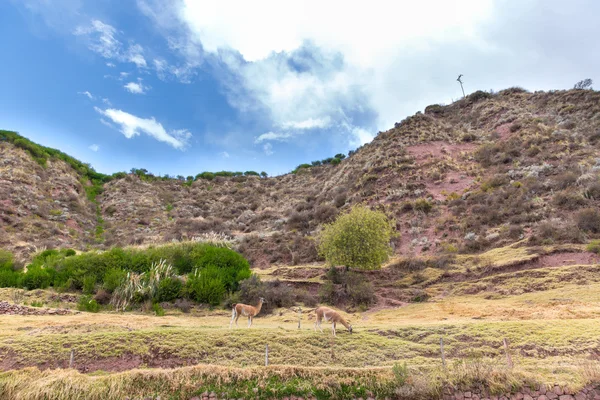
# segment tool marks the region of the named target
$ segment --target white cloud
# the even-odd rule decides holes
[[[270,141],[268,140],[277,141],[285,141],[291,138],[295,135],[294,134],[290,132],[279,133],[273,132],[268,132],[263,134],[262,134],[256,138],[255,139],[255,143],[260,143],[264,141]]]
[[[263,145],[263,149],[266,155],[269,156],[275,153],[274,152],[272,149],[272,144],[270,143],[266,143]]]
[[[138,67],[146,67],[147,63],[143,55],[144,50],[139,44],[135,44],[130,46],[125,56],[126,60],[133,63]]]
[[[226,159],[230,157],[229,153],[225,151],[222,152],[218,154],[221,156],[221,157]]]
[[[125,85],[124,86],[125,89],[131,93],[136,94],[144,94],[151,88],[148,86],[146,86],[141,83],[141,79],[137,82],[130,82]]]
[[[109,109],[103,110],[95,106],[96,111],[105,117],[109,118],[114,123],[119,125],[122,134],[129,139],[144,133],[152,137],[161,142],[165,142],[176,149],[183,150],[188,146],[192,134],[186,129],[167,131],[162,124],[156,121],[154,117],[148,118],[142,118],[118,109]]]
[[[281,126],[286,129],[308,129],[325,128],[329,126],[331,122],[330,117],[326,116],[327,117],[316,119],[310,118],[306,120],[300,121],[290,121],[284,122]]]
[[[89,146],[89,149],[93,151],[94,152],[98,152],[100,148],[99,145],[95,144],[93,144]]]
[[[374,138],[374,134],[364,129],[358,127],[354,127],[353,129],[352,127],[352,133],[354,137],[351,139],[350,144],[354,147],[358,147],[370,142]]]
[[[84,95],[88,97],[90,100],[94,100],[94,96],[88,91],[83,91],[85,92],[78,92],[78,94]]]
[[[106,24],[99,20],[92,20],[90,25],[84,26],[80,26],[75,29],[74,34],[78,36],[87,37],[88,41],[88,47],[93,51],[99,54],[105,58],[113,58],[118,56],[122,45],[120,41],[116,38],[117,30],[110,25]]]
[[[112,104],[108,98],[104,98],[103,97],[102,102],[105,104],[109,106],[113,105]]]
[[[228,70],[220,77],[231,105],[245,112],[258,112],[269,117],[274,130],[281,129],[283,133],[262,135],[256,140],[286,140],[312,129],[340,128],[337,135],[344,134],[347,144],[360,143],[374,136],[365,132],[388,128],[404,116],[416,112],[415,100],[401,95],[409,87],[412,95],[418,90],[427,90],[432,85],[415,79],[421,71],[414,67],[407,73],[407,61],[416,54],[431,54],[447,43],[466,42],[482,51],[488,51],[489,47],[476,30],[493,16],[493,0],[426,0],[419,2],[390,2],[386,0],[375,0],[367,6],[357,1],[330,0],[324,3],[314,0],[290,3],[275,0],[204,2],[185,0],[173,3],[156,0],[138,0],[141,10],[156,22],[167,38],[171,48],[183,56],[194,67],[204,61],[207,52]],[[436,98],[440,94],[429,91],[426,96]],[[449,67],[449,74],[454,75],[455,70]],[[254,29],[247,29],[250,20]]]
[[[111,59],[122,62],[127,62],[135,64],[139,68],[144,68],[148,65],[143,55],[144,49],[140,44],[132,43],[125,51],[123,44],[118,37],[121,33],[114,27],[94,18],[89,25],[80,25],[74,30],[73,34],[86,40],[89,49],[97,53],[107,59]],[[117,65],[113,62],[107,62],[106,65],[111,68]]]
[[[103,118],[100,118],[100,122],[104,125],[110,128],[114,128],[114,127],[111,123],[107,121]],[[99,110],[97,109],[96,109],[97,111]]]

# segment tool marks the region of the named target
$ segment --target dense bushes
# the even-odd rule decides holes
[[[171,301],[183,297],[187,297],[198,302],[216,305],[222,301],[226,293],[238,290],[239,282],[251,276],[249,262],[241,255],[227,248],[211,246],[207,244],[189,242],[144,249],[128,249],[116,248],[103,252],[91,251],[76,256],[72,250],[46,250],[36,255],[27,267],[27,272],[15,271],[13,267],[12,254],[5,252],[0,252],[0,287],[23,287],[29,289],[41,289],[53,286],[59,290],[80,289],[87,296],[97,295],[100,303],[107,303],[107,295],[117,309],[125,309],[131,304],[146,301]],[[191,273],[184,287],[182,276]],[[99,297],[100,291],[105,292]]]
[[[156,297],[159,302],[166,302],[173,301],[180,297],[181,297],[183,285],[180,279],[172,277],[167,278],[162,280],[159,283]]]
[[[226,289],[221,277],[220,271],[216,267],[210,266],[202,270],[199,270],[188,278],[185,289],[188,296],[192,299],[200,303],[206,303],[212,305],[217,305],[222,301],[226,291]]]

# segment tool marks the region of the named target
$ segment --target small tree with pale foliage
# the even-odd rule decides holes
[[[343,265],[349,268],[356,268],[368,270],[380,268],[383,263],[387,261],[392,252],[390,240],[396,236],[394,221],[389,219],[383,212],[374,211],[364,206],[354,206],[351,211],[338,217],[335,222],[325,225],[319,237],[319,253],[332,265]]]

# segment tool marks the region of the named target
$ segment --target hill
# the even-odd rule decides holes
[[[0,143],[0,220],[1,246],[25,257],[37,248],[66,247],[78,248],[157,243],[180,240],[209,232],[223,233],[234,238],[242,252],[256,268],[277,264],[294,265],[318,260],[313,238],[320,226],[353,205],[363,201],[395,218],[402,236],[395,245],[397,254],[435,254],[449,249],[469,253],[498,248],[522,239],[533,245],[557,243],[582,243],[600,233],[597,210],[600,188],[597,143],[600,138],[600,92],[580,90],[529,93],[517,87],[496,93],[476,92],[448,106],[432,105],[383,133],[339,163],[297,169],[295,173],[269,178],[253,176],[219,176],[185,181],[155,177],[143,170],[107,177],[57,151],[38,152],[3,133]]]

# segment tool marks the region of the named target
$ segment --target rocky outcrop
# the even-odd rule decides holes
[[[67,309],[57,309],[39,308],[23,306],[3,301],[0,301],[0,315],[66,315],[74,313],[78,313]]]

